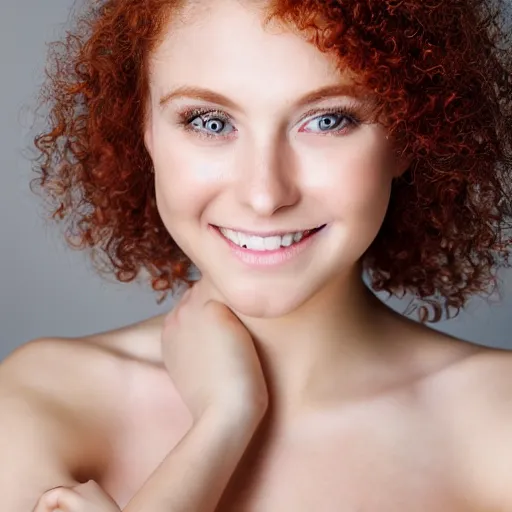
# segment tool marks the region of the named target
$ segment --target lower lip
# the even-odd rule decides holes
[[[259,251],[243,248],[237,245],[222,235],[218,227],[211,227],[228,245],[236,257],[245,264],[252,267],[269,267],[281,265],[293,259],[314,243],[319,234],[324,231],[326,226],[310,235],[304,238],[299,242],[287,247],[281,247],[277,250]]]

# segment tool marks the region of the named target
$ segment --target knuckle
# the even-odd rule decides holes
[[[51,512],[57,505],[59,497],[61,494],[60,488],[54,488],[44,492],[38,500],[33,512]]]
[[[59,486],[48,490],[43,493],[39,501],[50,502],[53,500],[56,500],[59,496],[63,495],[67,489],[63,486]]]
[[[224,314],[227,308],[219,302],[211,300],[208,300],[204,305],[204,311],[215,316],[220,316]]]
[[[209,312],[216,321],[234,325],[238,323],[238,319],[230,309],[225,305],[219,302],[215,301],[209,301],[205,306]]]
[[[73,490],[63,486],[59,486],[48,490],[41,496],[36,507],[35,512],[52,512],[57,507],[68,507],[64,510],[76,511],[79,512],[80,498]]]

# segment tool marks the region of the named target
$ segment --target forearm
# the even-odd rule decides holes
[[[240,419],[236,420],[232,417],[213,413],[206,415],[195,425],[190,430],[181,441],[167,456],[140,490],[123,510],[127,512],[213,512],[217,505],[235,469],[247,447],[258,425],[258,420]]]

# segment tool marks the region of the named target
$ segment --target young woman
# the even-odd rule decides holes
[[[178,291],[183,283],[191,286],[171,313],[119,329],[74,339],[35,339],[14,352],[0,367],[0,454],[8,470],[0,474],[0,508],[4,511],[128,512],[289,511],[455,512],[512,510],[512,358],[507,352],[480,347],[435,331],[424,324],[458,312],[472,295],[493,290],[497,267],[508,265],[512,136],[512,49],[502,18],[505,7],[478,0],[424,1],[248,1],[92,0],[75,27],[54,49],[42,100],[50,107],[50,128],[38,137],[38,190],[53,201],[55,218],[68,219],[70,241],[106,257],[122,282],[147,271],[156,292]],[[420,323],[397,314],[375,297],[370,289],[417,295]],[[198,269],[200,278],[193,281],[190,270]]]

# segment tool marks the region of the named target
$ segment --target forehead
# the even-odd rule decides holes
[[[240,88],[248,85],[251,80],[260,87],[264,81],[268,89],[279,90],[279,85],[288,87],[293,84],[300,88],[300,82],[307,82],[309,89],[329,83],[339,83],[341,75],[334,57],[321,52],[298,32],[279,24],[275,21],[265,24],[266,13],[263,2],[251,2],[236,0],[214,0],[200,4],[193,2],[185,6],[178,16],[173,16],[162,34],[161,44],[156,48],[150,60],[150,72],[157,83],[192,83],[212,88],[230,85]]]

